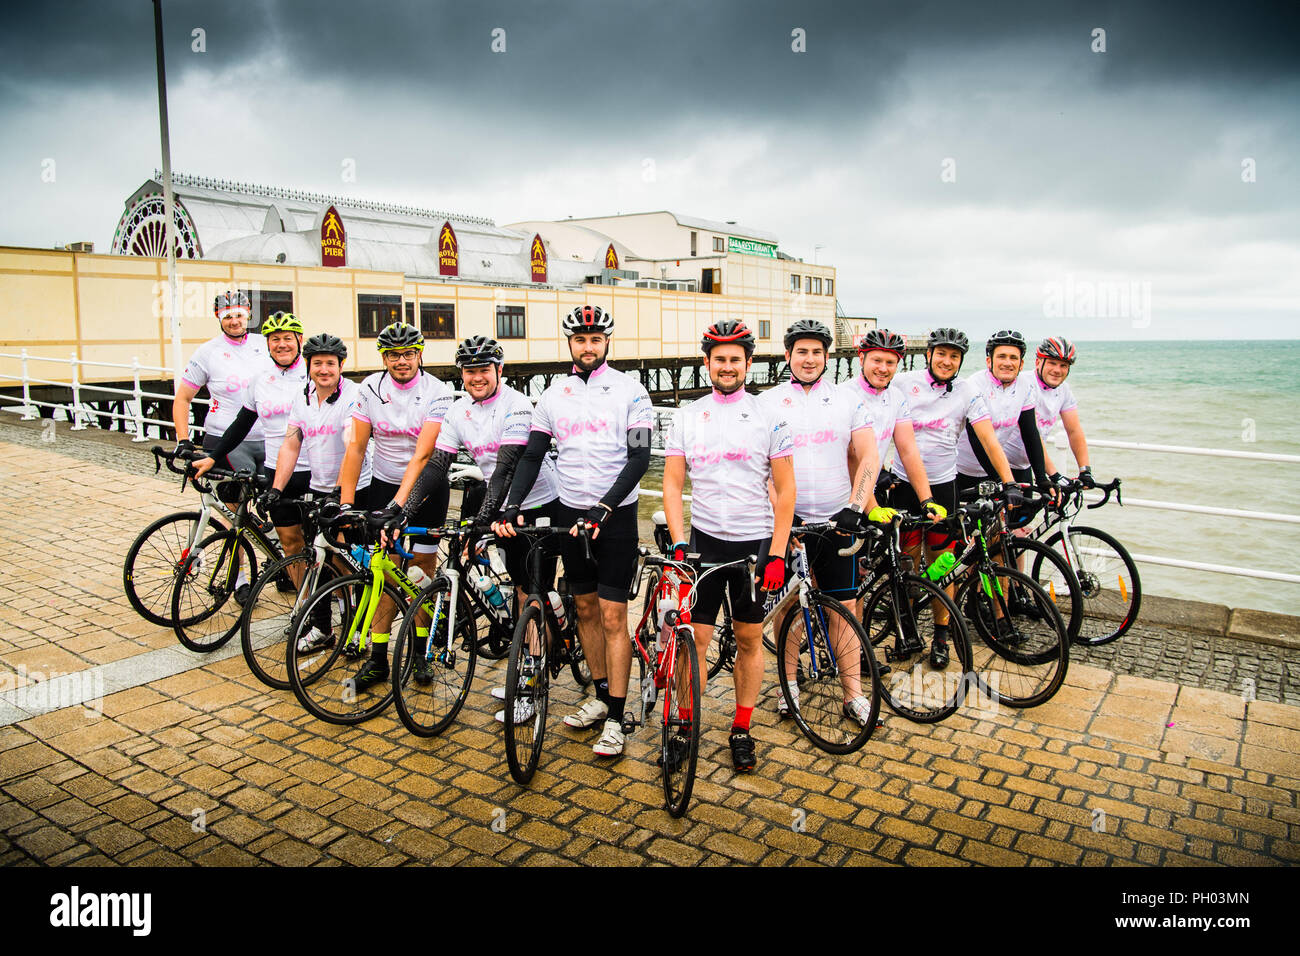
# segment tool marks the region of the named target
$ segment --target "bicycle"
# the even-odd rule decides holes
[[[838,600],[820,591],[812,580],[807,549],[799,542],[790,552],[791,581],[786,585],[797,597],[797,611],[792,601],[776,629],[776,654],[778,681],[789,713],[801,731],[817,747],[829,753],[844,754],[859,750],[873,734],[878,718],[881,696],[880,676],[869,638],[858,619]],[[808,535],[835,534],[833,522],[798,524],[790,530],[796,540]],[[868,713],[863,720],[849,710],[849,700],[868,697]],[[860,536],[839,552],[844,557],[854,553],[863,545]]]
[[[1061,502],[1054,508],[1043,511],[1043,520],[1031,533],[1031,539],[1062,555],[1078,581],[1083,607],[1073,641],[1090,647],[1112,642],[1127,632],[1137,619],[1141,602],[1141,585],[1137,568],[1131,556],[1118,540],[1100,529],[1072,524],[1072,520],[1083,508],[1083,485],[1075,478],[1064,491]],[[1122,506],[1121,479],[1117,477],[1107,484],[1097,486],[1104,498],[1085,506],[1090,510],[1105,506],[1113,493],[1118,504]],[[1035,559],[1029,572],[1035,580],[1050,572],[1040,557]]]
[[[512,778],[521,785],[528,785],[539,763],[545,736],[551,683],[567,665],[579,686],[590,684],[591,676],[578,634],[576,605],[562,578],[558,588],[545,596],[542,592],[542,550],[547,538],[568,533],[569,528],[557,528],[544,523],[516,527],[517,534],[533,537],[525,558],[529,579],[538,590],[529,593],[523,602],[515,628],[508,657],[504,694],[504,738],[507,763]],[[587,533],[584,528],[580,535],[587,546]]]
[[[171,594],[170,623],[180,643],[190,650],[207,653],[224,646],[239,628],[245,605],[258,578],[258,551],[272,565],[284,556],[278,541],[253,518],[250,512],[252,499],[267,480],[246,470],[229,475],[229,482],[239,486],[232,527],[212,532],[192,547],[178,566]],[[217,480],[224,481],[227,473],[223,472]],[[240,583],[241,571],[246,581]]]

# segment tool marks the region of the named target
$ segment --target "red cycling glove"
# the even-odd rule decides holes
[[[761,568],[761,576],[760,585],[763,590],[772,591],[779,590],[785,584],[785,564],[783,558],[778,556],[768,556]]]

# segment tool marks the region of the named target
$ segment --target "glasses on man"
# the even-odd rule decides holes
[[[385,353],[387,357],[401,361],[412,361],[418,358],[420,351],[416,349],[409,349],[401,351],[389,351]]]

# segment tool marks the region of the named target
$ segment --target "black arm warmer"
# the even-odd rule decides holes
[[[454,459],[454,453],[436,448],[430,459],[417,478],[402,510],[409,518],[416,514],[422,504],[432,491],[441,486],[446,480],[449,465]]]
[[[968,421],[965,426],[966,434],[977,460],[987,476],[992,479],[999,480],[996,470],[983,445],[973,428],[972,424]]]
[[[519,507],[530,491],[538,476],[543,461],[551,443],[551,436],[544,431],[532,430],[522,456],[518,461],[506,500],[507,507]]]
[[[648,470],[651,457],[651,430],[647,427],[629,429],[627,436],[627,461],[611,488],[601,500],[611,511],[619,507],[620,502],[629,494]]]
[[[512,478],[526,447],[519,445],[506,445],[499,448],[496,464],[483,501],[476,516],[482,516],[486,519],[495,518],[503,500],[505,499]]]
[[[1037,427],[1036,414],[1034,408],[1028,408],[1021,411],[1018,421],[1019,428],[1036,484],[1043,484],[1046,479],[1044,452],[1041,435]]]
[[[211,457],[219,463],[245,439],[258,419],[256,411],[242,407],[232,423],[220,437],[216,446],[210,453]],[[267,467],[273,472],[275,468],[275,463],[269,463]]]

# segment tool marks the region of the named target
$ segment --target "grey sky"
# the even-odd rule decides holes
[[[1059,329],[1079,337],[1181,337],[1219,334],[1225,325],[1258,337],[1300,336],[1300,24],[1295,5],[1102,3],[632,3],[164,3],[174,168],[187,172],[446,208],[508,221],[666,208],[707,218],[736,220],[775,232],[788,253],[837,265],[844,308],[908,330],[958,323],[977,335],[1012,324],[1032,335]],[[106,251],[125,197],[160,164],[150,3],[28,5],[10,12],[0,46],[1,177],[10,185],[0,212],[0,243],[37,246],[88,238]],[[1136,288],[1151,304],[1112,318],[1043,315],[1053,290],[1090,284],[1095,291]],[[807,53],[791,52],[791,29],[806,30]],[[191,52],[191,30],[206,30],[206,53]],[[506,53],[490,52],[495,27],[506,29]],[[1097,26],[1106,29],[1106,52],[1090,50]],[[356,161],[356,183],[340,179],[345,158]],[[54,183],[40,180],[46,158],[58,164]],[[1254,159],[1256,182],[1241,181],[1245,159]]]

